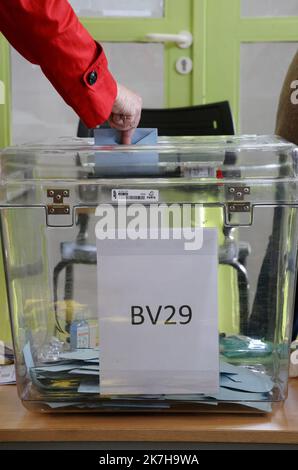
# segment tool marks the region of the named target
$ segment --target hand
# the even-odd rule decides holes
[[[130,145],[131,143],[132,136],[140,121],[141,114],[142,108],[142,98],[133,92],[129,90],[123,86],[118,84],[118,92],[117,97],[115,101],[109,121],[111,127],[120,130],[122,134],[121,143],[125,145]]]

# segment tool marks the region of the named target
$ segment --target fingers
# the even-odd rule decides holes
[[[109,119],[110,126],[122,132],[122,143],[127,145],[131,145],[131,138],[134,132],[135,128],[137,128],[139,124],[141,115],[142,107],[142,101],[141,97],[131,91],[120,85],[118,85],[118,95],[113,107],[111,115]]]
[[[122,131],[128,131],[132,129],[137,127],[139,123],[139,119],[138,118],[137,120],[135,116],[128,116],[121,114],[117,114],[113,113],[111,116],[109,121],[111,126],[112,127]]]
[[[132,137],[134,133],[135,129],[130,129],[132,130],[124,131],[122,132],[121,139],[121,143],[124,145],[131,145],[132,143]]]

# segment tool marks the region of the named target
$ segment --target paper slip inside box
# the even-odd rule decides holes
[[[12,365],[8,365],[0,366],[0,383],[1,385],[10,384],[14,384],[16,380],[15,371],[15,367],[13,363]]]

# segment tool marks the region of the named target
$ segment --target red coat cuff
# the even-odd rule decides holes
[[[96,59],[85,72],[75,89],[69,91],[71,104],[69,103],[88,127],[93,128],[108,120],[111,114],[114,103],[117,96],[117,84],[108,68],[108,63],[105,54],[100,45],[98,45],[98,55]]]

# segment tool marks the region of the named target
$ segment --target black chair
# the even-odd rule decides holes
[[[197,136],[220,135],[234,135],[234,124],[231,109],[228,101],[223,102],[189,107],[162,109],[143,109],[139,127],[144,128],[158,128],[158,132],[160,136]],[[86,127],[80,120],[77,135],[79,137],[93,137],[93,130]],[[101,127],[108,127],[108,124],[105,124]]]

